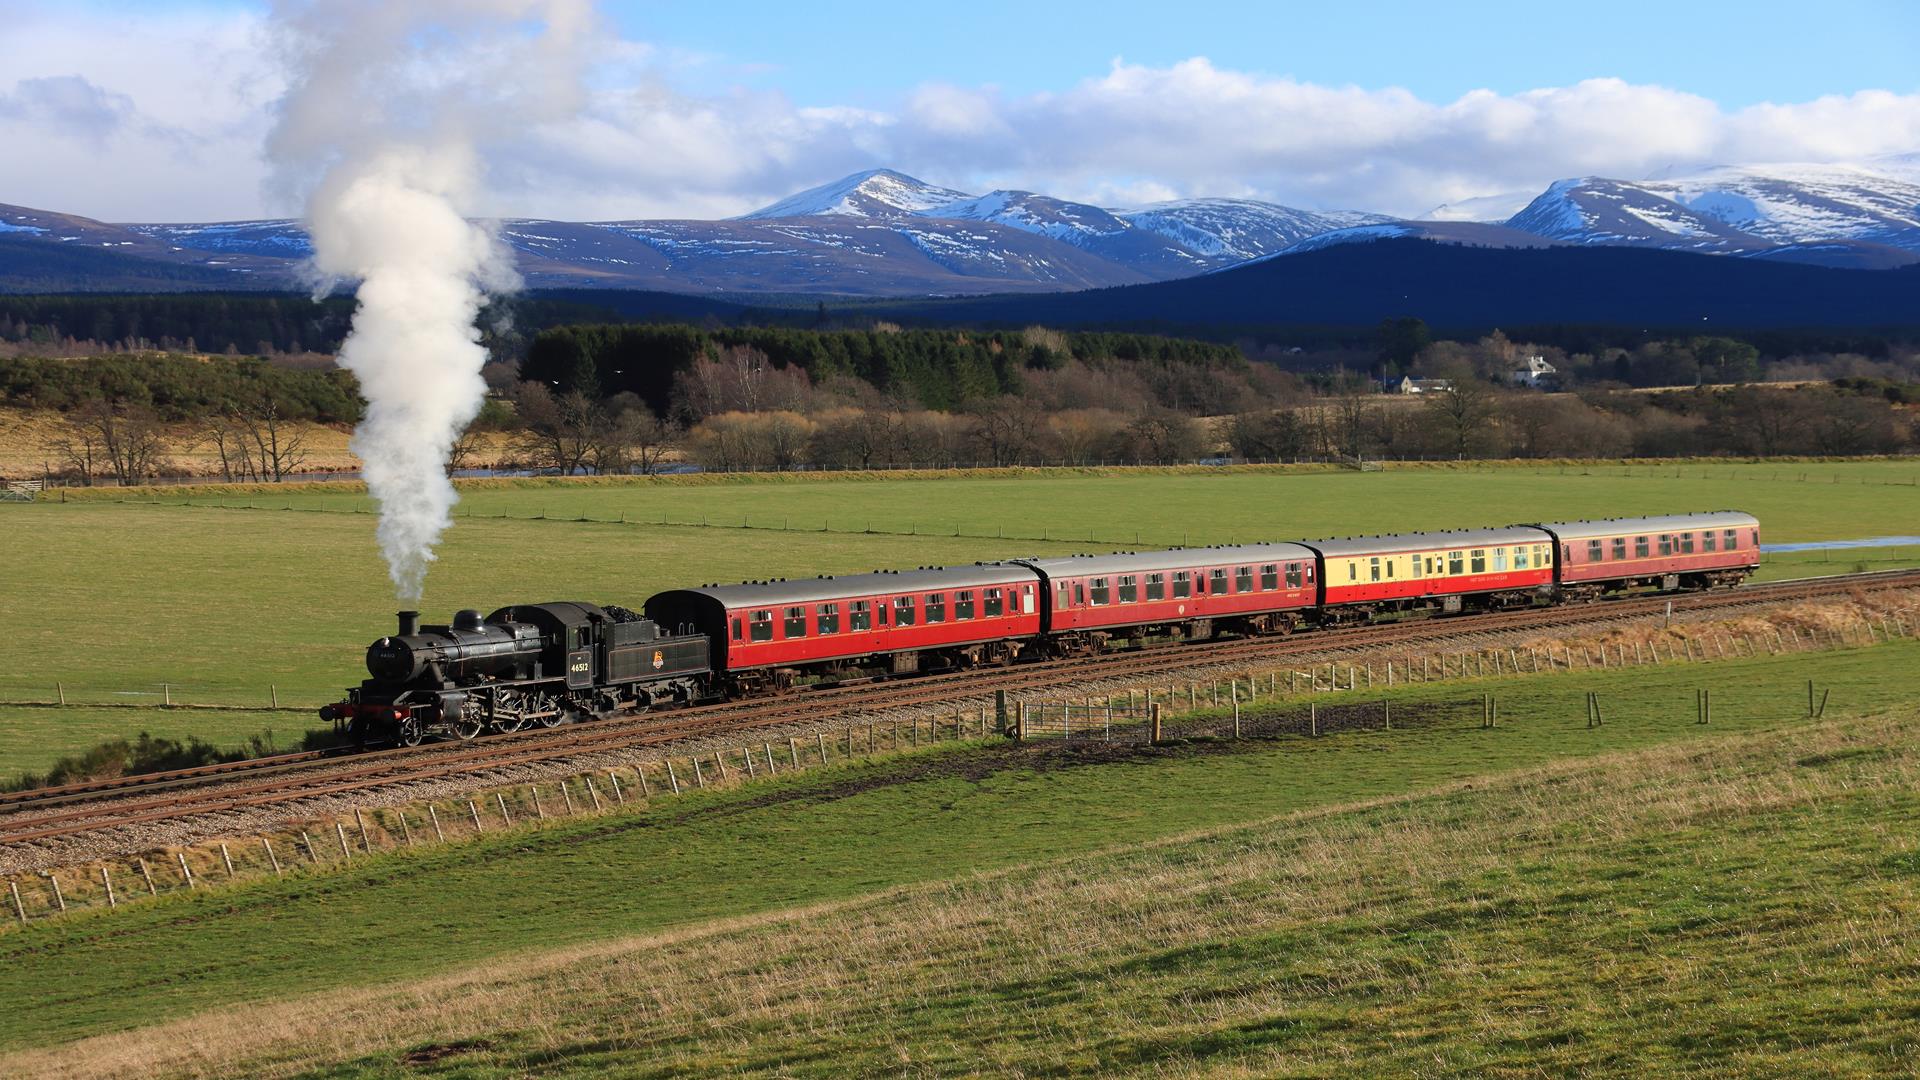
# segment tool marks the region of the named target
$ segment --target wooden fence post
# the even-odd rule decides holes
[[[263,847],[268,857],[276,878],[281,876],[281,867],[273,850],[270,839],[263,837],[262,840]]]
[[[408,848],[414,847],[415,843],[411,835],[410,826],[404,809],[396,812],[399,821],[404,843]]]
[[[63,914],[68,910],[56,873],[49,872],[47,876],[50,883],[52,893],[55,899],[58,910]]]
[[[137,860],[141,874],[149,890],[151,896],[157,896],[157,887],[151,875],[149,867],[144,858]]]
[[[1317,718],[1317,702],[1310,701],[1310,735],[1318,737],[1319,732]]]
[[[103,865],[100,870],[104,890],[108,900],[110,909],[117,907],[117,898],[107,868]]]
[[[614,771],[610,769],[608,773],[608,778],[611,790],[615,797],[617,805],[623,805],[625,801],[624,794],[621,789],[616,775]]]
[[[166,707],[171,707],[170,686],[168,683],[162,682],[163,692],[163,705]]]
[[[567,813],[570,817],[576,813],[571,797],[570,791],[564,778],[557,784],[563,796],[563,803]],[[697,768],[698,766],[697,759],[695,763]]]
[[[796,770],[800,768],[797,749],[797,740],[793,737],[789,737],[790,765]]]
[[[428,807],[430,819],[438,842],[444,843],[445,839],[441,824],[438,818],[436,809],[432,803],[428,803]]]
[[[219,845],[227,878],[232,879],[235,875],[234,869],[230,853],[226,843],[222,842]]]
[[[775,758],[772,751],[770,741],[763,742],[763,751],[765,756],[766,766],[770,775],[777,775],[775,763]],[[870,725],[870,739],[872,734],[872,729]]]
[[[508,828],[512,828],[513,822],[509,810],[504,800],[504,795],[501,791],[496,791],[496,798],[497,806],[502,815],[504,826]]]
[[[816,732],[818,748],[822,765],[825,765],[828,761],[826,744],[824,738],[824,732]]]
[[[9,878],[9,886],[13,903],[20,922],[25,923],[27,918],[16,882]]]
[[[583,777],[583,782],[588,791],[595,813],[602,812],[602,804],[596,788],[590,776]]]
[[[477,804],[475,800],[470,798],[468,802],[470,812],[470,816],[475,828],[476,833],[484,832],[484,828],[477,810]]]
[[[689,759],[693,766],[696,776],[696,789],[704,789],[704,777],[698,757],[694,757]]]
[[[56,687],[58,704],[64,707],[66,703],[64,692],[64,686],[63,682],[57,682]]]
[[[343,860],[351,862],[350,849],[344,833],[344,827],[337,819],[335,823],[337,839],[343,856]]]
[[[371,853],[370,835],[362,812],[359,808],[355,808],[354,812],[363,849],[367,853]]]
[[[669,778],[671,791],[677,796],[680,792],[680,787],[673,766],[671,759],[666,759],[666,766]]]
[[[539,795],[537,783],[530,785],[531,798],[536,814],[536,820],[545,820],[544,808]]]
[[[744,746],[741,749],[744,764],[750,778],[757,776],[757,769],[751,754],[748,748]]]
[[[1383,697],[1383,706],[1384,730],[1391,731],[1391,701],[1390,697]]]
[[[195,880],[183,852],[176,852],[176,856],[183,875],[183,879],[190,890],[195,887]]]

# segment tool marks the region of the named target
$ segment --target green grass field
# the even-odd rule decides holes
[[[0,1048],[17,1051],[106,1035],[84,1051],[102,1076],[159,1052],[211,1055],[203,1074],[399,1075],[398,1048],[429,1042],[482,1039],[494,1048],[445,1062],[446,1075],[596,1074],[828,1076],[885,1072],[1272,1074],[1339,1075],[1707,1071],[1803,1074],[1820,1061],[1853,1073],[1911,1065],[1920,1025],[1899,991],[1916,958],[1901,924],[1920,910],[1920,863],[1901,824],[1920,806],[1908,680],[1920,643],[1848,651],[1495,681],[1505,725],[1489,732],[1456,713],[1413,729],[1169,748],[1098,765],[965,746],[658,801],[648,809],[357,862],[353,867],[37,923],[0,934]],[[1826,722],[1803,721],[1805,678],[1833,690]],[[1594,688],[1608,701],[1608,725],[1586,730],[1579,699]],[[73,1060],[20,1059],[12,1073],[86,1072]],[[1692,723],[1692,691],[1714,689],[1715,726]],[[1481,690],[1453,684],[1400,698],[1410,705]]]
[[[1767,731],[1799,739],[1805,677],[1832,689],[1830,722],[1902,709],[1920,644],[1898,642],[1877,648],[1491,682],[1501,695],[1502,727],[1484,731],[1457,712],[1410,730],[1251,742],[1232,752],[1174,748],[1095,767],[1071,767],[1071,759],[1006,759],[999,749],[956,748],[657,802],[651,809],[355,863],[344,871],[242,884],[200,896],[163,898],[122,911],[49,920],[0,933],[1,1048],[22,1049],[236,1005],[416,980],[477,965],[640,934],[700,933],[725,921],[1022,867],[1035,869],[1114,847],[1134,847],[1187,832],[1429,790],[1572,759]],[[1607,727],[1585,730],[1580,701],[1587,689],[1600,691],[1609,706]],[[1694,686],[1715,691],[1714,728],[1691,723]],[[1455,684],[1425,689],[1428,700],[1462,694]]]
[[[620,483],[490,482],[467,493],[428,582],[427,618],[535,599],[576,598],[635,606],[658,589],[691,583],[832,573],[1143,545],[1193,544],[1733,506],[1759,514],[1770,542],[1915,534],[1920,512],[1920,461],[1845,464],[1393,469],[1382,473],[1223,470],[1071,472],[946,478],[690,477]],[[177,700],[259,706],[277,686],[282,703],[316,707],[359,679],[364,644],[390,627],[394,606],[363,495],[291,486],[255,494],[185,496],[159,488],[120,503],[97,491],[86,501],[0,506],[0,532],[7,537],[0,617],[9,628],[9,664],[0,674],[0,701],[51,700],[58,682],[78,702],[157,701],[166,682]],[[138,732],[238,741],[234,716],[199,712],[76,711],[58,718],[0,706],[0,775],[13,775],[105,737]],[[1920,550],[1880,549],[1785,556],[1768,562],[1763,578],[1920,563]]]

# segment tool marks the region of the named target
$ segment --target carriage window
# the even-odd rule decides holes
[[[1271,591],[1279,589],[1278,568],[1277,564],[1264,564],[1261,568],[1261,577],[1260,588],[1267,591]]]
[[[739,617],[735,617],[732,621],[732,638],[736,641],[741,640],[743,636],[743,630],[742,621]]]
[[[1210,571],[1211,584],[1209,590],[1212,594],[1219,595],[1227,594],[1227,572],[1225,568],[1217,568]]]
[[[1673,536],[1670,534],[1661,534],[1659,538],[1659,553],[1663,556],[1671,556],[1674,552]]]
[[[871,604],[867,601],[853,601],[850,607],[849,626],[852,631],[865,631],[872,629],[872,621]]]
[[[1236,568],[1235,575],[1235,591],[1241,593],[1253,592],[1253,574],[1251,566],[1241,566]]]
[[[1164,573],[1154,573],[1147,576],[1146,589],[1146,596],[1149,601],[1165,600],[1165,586]]]
[[[1357,573],[1358,565],[1356,561],[1351,560],[1347,563],[1349,571],[1349,581],[1358,581]]]
[[[751,612],[749,624],[750,636],[751,640],[758,642],[768,641],[772,640],[773,613],[769,610]]]
[[[838,633],[840,629],[839,607],[837,603],[826,603],[817,605],[816,610],[816,624],[817,632],[822,635]]]
[[[984,616],[989,617],[998,617],[1004,613],[1004,604],[1002,590],[998,588],[985,589],[984,606]]]
[[[1497,572],[1501,572],[1507,570],[1507,549],[1504,547],[1496,547],[1493,551],[1493,569]]]
[[[806,636],[806,614],[804,606],[786,608],[783,633],[786,639],[802,638]]]
[[[1370,557],[1370,580],[1377,582],[1381,579],[1381,574],[1380,557]]]
[[[1463,575],[1465,569],[1465,553],[1460,551],[1447,552],[1448,574],[1455,576]]]
[[[1096,606],[1108,604],[1109,599],[1109,592],[1108,579],[1104,577],[1098,577],[1091,579],[1091,603]]]
[[[1529,568],[1529,548],[1525,546],[1514,547],[1513,558],[1513,569],[1518,570],[1524,570]]]
[[[915,624],[915,598],[910,596],[896,597],[894,604],[895,610],[894,623],[898,626],[910,626]]]
[[[1680,545],[1680,549],[1682,553],[1690,554],[1695,551],[1695,538],[1693,532],[1686,532],[1679,535]]]
[[[1177,598],[1185,598],[1191,596],[1191,577],[1189,571],[1179,571],[1175,573],[1173,587],[1174,591],[1173,595]]]
[[[1611,544],[1612,559],[1618,561],[1626,559],[1627,555],[1626,539],[1623,537],[1617,537],[1612,539]]]
[[[1063,609],[1071,606],[1071,585],[1065,582],[1059,583],[1056,604],[1056,609]]]
[[[1752,542],[1756,549],[1758,548],[1760,542],[1757,528],[1751,531]]]
[[[1422,575],[1422,565],[1423,561],[1421,556],[1416,554],[1410,558],[1411,568],[1410,576],[1414,578],[1420,578]]]
[[[1385,563],[1386,577],[1391,580],[1394,576],[1394,568],[1396,561],[1393,557],[1388,557]]]
[[[1732,529],[1724,530],[1725,550],[1735,550],[1739,547],[1738,540],[1737,531]]]
[[[1598,539],[1588,540],[1587,562],[1598,562],[1602,560],[1603,545],[1602,541]]]
[[[1286,584],[1291,588],[1297,588],[1301,586],[1301,563],[1295,562],[1287,564],[1286,577]]]
[[[1073,586],[1075,604],[1079,606],[1085,606],[1086,602],[1085,587],[1084,582],[1075,582]]]
[[[971,590],[962,590],[955,593],[954,616],[956,620],[972,620],[975,616],[975,606],[974,595]]]
[[[1118,603],[1132,603],[1137,601],[1138,595],[1136,580],[1135,576],[1130,575],[1120,577],[1118,585]]]
[[[1703,530],[1700,535],[1701,545],[1702,552],[1711,552],[1716,550],[1717,546],[1717,535],[1714,531],[1710,530]]]
[[[1486,551],[1482,549],[1476,549],[1471,552],[1471,569],[1474,574],[1484,573],[1486,569]]]

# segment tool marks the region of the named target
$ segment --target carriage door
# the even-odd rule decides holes
[[[1033,584],[1023,585],[1021,591],[1021,614],[1030,615],[1035,612],[1035,600]]]
[[[566,685],[571,689],[589,689],[594,683],[593,671],[592,644],[586,627],[573,626],[566,629]]]

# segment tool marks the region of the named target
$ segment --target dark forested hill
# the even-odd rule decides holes
[[[1194,278],[1154,284],[1043,296],[999,296],[888,304],[872,309],[915,321],[1009,325],[1098,326],[1218,334],[1223,328],[1289,325],[1373,325],[1388,317],[1415,316],[1442,328],[1526,324],[1575,323],[1714,330],[1790,327],[1920,326],[1920,265],[1894,270],[1843,270],[1730,257],[1615,248],[1490,249],[1390,238],[1286,255]]]

